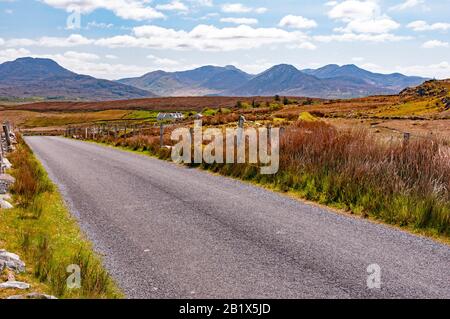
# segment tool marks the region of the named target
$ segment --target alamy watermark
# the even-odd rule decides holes
[[[67,287],[69,289],[77,289],[81,288],[81,269],[79,265],[74,264],[67,266],[66,271],[70,274],[68,277],[66,281]]]
[[[66,29],[69,30],[81,29],[81,8],[76,6],[74,6],[70,8],[69,7],[68,12],[71,14],[67,17],[66,24]]]
[[[381,267],[377,264],[372,264],[367,267],[367,273],[369,274],[367,278],[367,287],[370,289],[381,289]]]
[[[260,165],[260,173],[266,175],[275,174],[279,171],[280,128],[226,128],[224,133],[223,129],[211,128],[203,129],[201,119],[194,122],[194,128],[178,128],[172,131],[171,137],[172,141],[179,142],[172,149],[172,160],[177,163],[194,164],[199,164],[203,163],[211,164],[215,163],[222,164],[251,164]]]

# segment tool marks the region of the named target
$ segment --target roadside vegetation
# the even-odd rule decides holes
[[[0,210],[0,242],[1,246],[20,255],[27,264],[27,272],[21,276],[32,285],[33,291],[49,294],[61,298],[120,298],[121,294],[102,265],[101,260],[93,251],[91,244],[83,235],[78,227],[76,220],[71,216],[56,188],[52,183],[41,166],[23,140],[19,137],[19,143],[16,150],[9,157],[13,165],[13,169],[10,173],[17,179],[11,190],[16,207],[10,210]],[[81,289],[69,289],[66,282],[70,274],[66,268],[70,265],[78,265],[81,269]]]
[[[406,142],[399,139],[386,140],[363,129],[339,129],[320,120],[308,113],[301,113],[294,122],[287,126],[281,140],[280,159],[280,171],[275,175],[260,175],[257,166],[242,164],[202,164],[200,167],[225,175],[250,181],[285,192],[291,192],[302,198],[340,209],[358,215],[371,218],[433,236],[450,237],[450,149],[436,139],[412,139]],[[132,150],[142,152],[164,159],[170,159],[170,149],[159,147],[160,140],[158,135],[140,135],[136,136],[124,136],[116,138],[108,136],[99,137],[97,141]],[[165,145],[171,145],[168,131],[165,136]],[[274,120],[273,125],[278,126]]]

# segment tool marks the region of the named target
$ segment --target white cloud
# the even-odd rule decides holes
[[[99,57],[94,54],[81,52],[69,51],[61,54],[28,54],[28,56],[39,58],[48,58],[53,60],[65,68],[80,74],[87,74],[99,78],[115,79],[133,76],[139,76],[149,71],[148,68],[144,66],[130,65],[118,64],[114,64],[99,62]]]
[[[450,46],[448,42],[445,42],[437,40],[431,40],[424,43],[423,43],[422,47],[427,49],[440,48],[447,48]]]
[[[404,0],[403,2],[397,5],[391,7],[389,10],[394,11],[401,11],[419,6],[424,4],[426,2],[423,0]]]
[[[409,36],[398,36],[390,33],[376,34],[358,33],[360,34],[350,33],[346,33],[342,34],[320,35],[313,36],[313,38],[315,41],[327,43],[335,41],[340,42],[353,42],[357,41],[366,42],[394,42],[407,40],[411,40],[413,38]]]
[[[337,5],[338,3],[338,1],[329,1],[324,4],[326,6],[332,7]]]
[[[419,21],[415,21],[408,24],[407,27],[415,31],[445,31],[450,30],[450,23],[436,23],[430,24],[425,21],[421,20],[417,20]]]
[[[442,79],[450,78],[450,63],[447,61],[441,61],[443,62],[427,65],[422,65],[402,66],[396,67],[396,70],[401,73],[408,75],[418,75],[426,77]]]
[[[240,3],[228,3],[223,5],[222,6],[222,11],[226,13],[248,13],[252,12],[260,14],[267,12],[267,8],[262,7],[256,8],[246,6]]]
[[[10,49],[0,50],[0,63],[2,63],[8,61],[14,60],[21,57],[25,57],[29,55],[30,53],[31,52],[23,48],[18,48],[20,49]],[[0,40],[0,45],[1,43],[1,38]]]
[[[146,0],[69,0],[41,0],[45,3],[53,7],[63,9],[69,12],[73,12],[90,13],[97,9],[104,9],[112,11],[116,15],[121,18],[140,21],[165,18],[164,14],[147,5],[150,1]]]
[[[225,51],[246,50],[260,47],[265,45],[282,44],[295,44],[300,45],[304,42],[310,42],[309,38],[301,32],[295,31],[291,32],[276,28],[254,28],[246,25],[242,25],[234,27],[220,28],[210,25],[199,25],[190,31],[169,29],[152,25],[133,28],[133,35],[127,35],[98,39],[95,42],[96,45],[113,48],[120,47],[135,47],[161,49],[190,50],[213,51]]]
[[[147,58],[151,60],[154,64],[165,67],[168,66],[174,66],[179,65],[179,61],[173,60],[171,59],[158,57],[154,55],[148,55]]]
[[[68,51],[64,53],[64,56],[69,59],[72,59],[82,61],[88,61],[99,60],[100,58],[98,55],[90,53],[78,52],[72,51]]]
[[[383,34],[368,34],[360,33],[362,34],[348,33],[343,34],[321,35],[314,36],[313,38],[315,41],[327,43],[335,41],[340,42],[354,42],[358,41],[379,43],[384,42],[396,42],[406,40],[410,40],[413,38],[409,36],[399,36],[387,33]]]
[[[385,14],[383,14],[377,0],[367,0],[363,1],[353,0],[347,0],[342,2],[337,3],[329,10],[328,15],[331,19],[346,23],[345,27],[336,28],[335,31],[345,33],[361,33],[386,34],[393,30],[398,29],[401,25]]]
[[[105,58],[113,60],[118,59],[118,57],[116,55],[108,54],[104,56],[106,57]]]
[[[301,49],[312,50],[316,50],[317,48],[317,46],[310,42],[302,42],[298,44],[289,44],[288,43],[287,48],[292,49]]]
[[[242,25],[243,24],[247,25],[258,24],[258,20],[254,18],[233,18],[229,17],[231,18],[221,18],[220,21],[226,23],[230,23]]]
[[[363,1],[351,0],[347,0],[340,3],[336,2],[336,3],[328,13],[328,16],[333,19],[346,21],[347,22],[354,20],[367,20],[380,15],[380,8],[377,2],[371,0]]]
[[[190,1],[194,6],[203,7],[212,7],[214,5],[213,0],[187,0]]]
[[[35,40],[31,39],[24,38],[12,39],[6,41],[6,46],[10,47],[29,46],[52,47],[71,47],[83,45],[93,44],[94,40],[89,39],[81,35],[77,34],[73,34],[65,38],[59,37],[42,37]]]
[[[335,28],[335,31],[339,32],[348,33],[354,32],[359,33],[368,33],[379,34],[386,33],[399,28],[400,24],[388,17],[382,16],[374,19],[362,20],[353,20],[348,23],[345,28]]]
[[[288,16],[283,17],[280,22],[279,25],[281,27],[287,27],[299,29],[308,29],[317,27],[317,25],[316,21],[302,17],[303,16],[286,15]]]
[[[161,4],[156,6],[156,9],[163,11],[180,11],[184,12],[189,11],[189,9],[183,2],[176,0],[166,4]]]

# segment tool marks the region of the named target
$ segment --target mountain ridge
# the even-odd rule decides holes
[[[316,69],[307,69],[301,70],[290,64],[282,64],[276,65],[256,75],[247,73],[232,65],[228,65],[224,67],[207,65],[191,70],[168,72],[160,70],[147,73],[140,77],[129,78],[112,81],[97,79],[91,76],[78,74],[64,68],[51,59],[21,58],[16,60],[0,64],[0,97],[25,98],[41,97],[45,99],[102,100],[136,99],[159,96],[175,97],[180,96],[268,96],[279,95],[334,99],[396,94],[409,87],[414,87],[425,82],[427,78],[405,76],[399,73],[386,74],[374,73],[360,68],[355,65],[342,65],[332,64]]]
[[[34,58],[27,57],[18,59],[0,64],[0,97],[13,98],[30,98],[41,97],[47,99],[101,100],[126,99],[136,98],[155,97],[153,93],[113,81],[99,79],[86,75],[78,74],[64,68],[54,61],[50,59]]]
[[[118,82],[149,90],[161,96],[198,96],[207,95],[230,96],[246,96],[294,95],[321,98],[347,98],[362,97],[372,95],[387,95],[396,94],[408,87],[419,85],[429,79],[418,77],[406,76],[398,73],[388,74],[374,73],[360,68],[353,64],[340,66],[336,64],[330,64],[318,69],[310,69],[300,70],[289,64],[278,64],[265,71],[255,75],[249,74],[233,66],[220,67],[214,66],[205,66],[192,70],[177,72],[154,71],[146,74],[141,77],[117,80]],[[203,73],[202,81],[198,80],[197,74]],[[223,86],[211,85],[213,80]]]

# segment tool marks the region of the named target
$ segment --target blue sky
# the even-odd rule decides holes
[[[301,69],[322,66],[329,63],[354,64],[373,71],[385,73],[400,72],[407,74],[450,79],[450,0],[343,0],[337,1],[303,0],[252,1],[212,0],[0,0],[0,63],[24,56],[47,57],[76,72],[109,79],[136,76],[158,69],[171,71],[188,69],[208,64],[215,65],[234,65],[248,72],[258,73],[278,63],[290,63]]]

